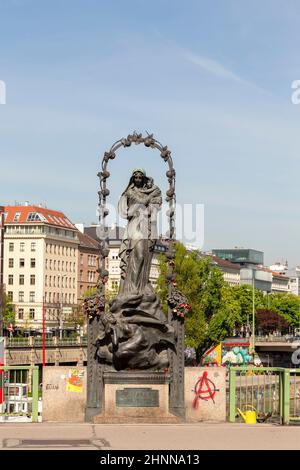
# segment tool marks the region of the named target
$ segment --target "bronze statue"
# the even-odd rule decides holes
[[[128,185],[119,200],[119,211],[122,217],[128,220],[126,231],[119,251],[121,274],[121,278],[118,295],[110,304],[109,312],[105,312],[100,316],[102,327],[97,340],[97,354],[99,361],[113,366],[116,370],[131,369],[156,369],[161,370],[168,367],[169,363],[167,351],[175,346],[174,330],[168,325],[166,317],[161,308],[160,301],[149,280],[150,268],[153,255],[153,251],[157,237],[157,213],[160,209],[162,202],[161,191],[154,183],[152,178],[148,177],[143,169],[138,169],[133,171]]]

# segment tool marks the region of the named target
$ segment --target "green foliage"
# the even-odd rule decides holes
[[[228,336],[232,334],[235,325],[241,323],[241,306],[239,301],[235,297],[233,289],[228,285],[222,287],[222,300],[219,309],[215,313],[211,319],[208,326],[208,333],[207,337],[208,347],[212,344],[216,344],[218,343]]]
[[[15,317],[16,315],[14,306],[8,298],[7,294],[5,293],[4,292],[3,301],[4,311],[3,318],[3,322],[4,328],[6,328],[10,325],[8,324],[15,324]]]
[[[213,264],[211,258],[201,255],[196,251],[188,251],[181,243],[175,243],[175,250],[176,254],[174,270],[175,270],[177,288],[185,294],[191,306],[191,310],[185,320],[186,347],[194,347],[199,356],[206,349],[232,335],[235,326],[252,322],[253,298],[252,285],[245,285],[232,287],[225,283],[221,270]],[[300,327],[300,297],[285,293],[274,293],[266,295],[260,290],[255,289],[255,310],[268,309],[280,315],[292,326]],[[168,267],[165,257],[161,255],[159,259],[160,273],[157,283],[157,292],[161,299],[164,311],[167,312],[168,285],[166,278]]]
[[[253,307],[253,293],[252,286],[248,285],[240,285],[238,286],[231,287],[235,299],[239,302],[241,310],[240,315],[240,324],[247,324],[252,315]],[[264,307],[264,295],[262,291],[255,289],[255,310],[259,309]]]
[[[83,299],[85,299],[91,297],[97,293],[97,288],[95,287],[93,288],[87,289],[83,294]]]
[[[180,243],[176,243],[175,248],[175,271],[177,288],[185,294],[191,306],[191,310],[185,321],[186,346],[195,348],[198,354],[211,345],[217,343],[232,333],[235,323],[240,320],[240,307],[239,303],[235,298],[229,286],[225,284],[222,273],[219,268],[213,265],[210,257],[206,257],[200,256],[198,251],[187,251],[185,247]],[[162,301],[164,311],[167,311],[167,303],[168,285],[165,276],[168,270],[167,264],[164,256],[161,256],[159,261],[160,269],[160,275],[157,282],[157,292]]]
[[[273,293],[268,296],[268,303],[267,307],[274,311],[283,316],[291,326],[298,327],[300,326],[300,301],[299,297],[294,295],[290,293]]]

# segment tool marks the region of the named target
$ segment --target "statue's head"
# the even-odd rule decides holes
[[[131,180],[133,184],[137,187],[144,187],[148,180],[146,176],[145,170],[141,169],[135,169],[132,174]]]

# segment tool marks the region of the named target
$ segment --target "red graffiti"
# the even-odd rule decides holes
[[[199,400],[203,400],[207,401],[210,399],[215,403],[214,399],[217,391],[219,391],[216,387],[214,383],[209,379],[208,378],[208,372],[204,370],[202,377],[199,377],[198,381],[196,382],[194,391],[195,395],[193,402],[193,409],[197,409],[199,404]]]

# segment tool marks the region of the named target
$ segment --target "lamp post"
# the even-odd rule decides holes
[[[60,320],[59,325],[60,335],[60,339],[64,338],[63,337],[63,325],[64,321],[63,306],[63,295],[62,291],[63,287],[63,279],[67,277],[68,275],[66,274],[61,276],[61,280],[60,303]]]
[[[4,207],[0,205],[0,337],[4,336],[3,335],[3,326],[4,306],[4,286],[3,275],[4,253]]]
[[[46,345],[45,336],[45,298],[43,294],[42,309],[42,366],[45,367],[46,363],[46,356],[45,343]]]
[[[252,269],[252,350],[254,356],[255,350],[255,271],[256,270]]]

